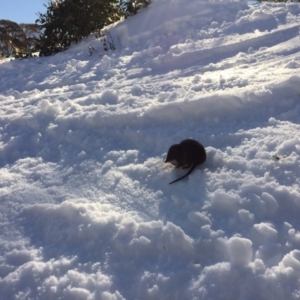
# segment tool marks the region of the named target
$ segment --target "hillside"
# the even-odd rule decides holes
[[[10,61],[6,59],[0,61],[0,286],[3,299],[141,300],[160,299],[231,300],[235,299],[278,300],[299,298],[300,290],[300,141],[298,136],[300,128],[300,46],[299,35],[300,5],[295,3],[265,3],[257,7],[249,7],[246,2],[177,0],[152,0],[152,4],[137,14],[106,29],[107,39],[117,50],[104,51],[102,39],[93,35],[66,51],[53,56]],[[203,143],[207,152],[207,161],[193,172],[188,178],[173,184],[168,183],[188,172],[164,163],[169,147],[187,138],[193,138]]]

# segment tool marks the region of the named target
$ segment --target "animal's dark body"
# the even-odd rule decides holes
[[[186,139],[179,144],[175,144],[170,147],[168,152],[167,157],[165,162],[169,162],[176,161],[177,163],[176,168],[187,168],[191,167],[189,171],[183,176],[169,183],[171,184],[180,180],[188,176],[195,168],[197,166],[205,162],[206,160],[206,152],[204,146],[200,143],[194,140],[190,139]]]

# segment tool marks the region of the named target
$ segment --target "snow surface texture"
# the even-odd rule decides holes
[[[107,29],[117,50],[104,52],[101,40],[93,35],[67,51],[51,57],[0,62],[0,283],[1,299],[101,299],[105,300],[190,299],[273,299],[299,299],[300,295],[300,124],[300,46],[299,33],[300,7],[294,3],[265,4],[250,8],[245,2],[177,0],[153,0],[152,4],[135,15]],[[186,138],[194,138],[206,146],[208,160],[186,179],[172,185],[167,184],[187,172],[164,163],[168,147]],[[93,55],[89,55],[89,44],[94,48]]]

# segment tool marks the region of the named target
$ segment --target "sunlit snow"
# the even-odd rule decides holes
[[[300,298],[300,50],[299,26],[300,22],[300,6],[296,3],[270,3],[249,7],[246,2],[196,0],[152,0],[151,4],[136,15],[107,28],[108,38],[117,50],[104,52],[101,38],[93,35],[56,56],[19,60],[3,59],[0,64],[0,299],[145,300],[151,299],[238,300],[290,300]],[[168,183],[188,172],[163,163],[169,147],[187,138],[198,140],[206,147],[207,160],[187,178],[173,184]]]

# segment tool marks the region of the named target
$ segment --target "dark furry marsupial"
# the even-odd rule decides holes
[[[189,171],[183,176],[169,183],[172,184],[188,176],[195,168],[197,166],[205,162],[206,160],[206,152],[204,146],[199,142],[192,139],[186,139],[179,144],[175,144],[170,147],[167,156],[165,163],[175,161],[177,164],[176,168],[187,168],[191,167]]]

